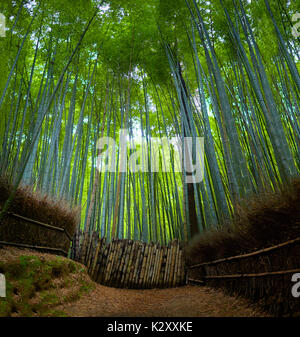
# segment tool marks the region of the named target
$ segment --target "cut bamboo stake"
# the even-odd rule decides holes
[[[120,257],[121,245],[121,240],[117,239],[117,241],[114,248],[114,259],[112,260],[111,271],[109,279],[108,284],[111,285],[111,280],[115,274],[116,270],[116,266],[118,263]]]
[[[104,277],[104,281],[106,285],[107,284],[109,279],[112,268],[113,263],[116,251],[115,246],[117,243],[117,239],[112,239],[108,253],[108,257],[107,264],[106,272]]]
[[[186,284],[186,280],[185,265],[184,261],[182,257],[182,250],[180,253],[181,269],[181,284]]]
[[[123,253],[123,261],[121,265],[120,271],[120,275],[118,279],[118,286],[123,287],[124,287],[124,283],[123,285],[125,275],[125,271],[128,265],[129,259],[129,257],[130,251],[132,247],[131,240],[127,240],[125,249]]]
[[[150,272],[150,268],[152,259],[153,249],[153,243],[151,243],[151,245],[149,247],[148,255],[145,268],[144,282],[144,287],[148,288],[147,287],[148,285],[148,281]]]
[[[181,244],[179,241],[178,247],[177,258],[176,273],[176,286],[180,284],[179,266],[180,264],[180,252],[182,249]]]
[[[134,269],[134,258],[136,258],[136,251],[137,243],[138,242],[134,241],[132,247],[129,258],[129,261],[126,273],[124,280],[124,282],[127,286],[129,289],[131,285],[130,282],[130,278],[133,273]]]
[[[134,245],[132,252],[132,257],[134,257],[135,258],[131,258],[131,265],[130,270],[128,274],[128,287],[131,288],[133,287],[133,281],[135,273],[136,268],[136,264],[138,260],[138,256],[139,246],[140,248],[138,241],[137,243],[135,240]]]
[[[118,285],[119,279],[121,276],[121,272],[124,262],[128,241],[126,240],[122,240],[120,243],[120,248],[119,255],[116,266],[115,267],[115,276],[113,277],[112,284]]]
[[[164,287],[167,283],[168,274],[170,265],[171,253],[171,242],[169,242],[169,244],[167,248],[167,252],[166,267],[164,277],[164,281],[163,285]]]
[[[78,229],[76,237],[75,255],[75,260],[78,261],[79,259],[80,247],[80,243],[81,231],[82,230]]]
[[[155,246],[155,250],[154,254],[155,254],[154,258],[153,267],[153,271],[151,277],[150,283],[152,287],[155,287],[155,279],[157,271],[157,266],[159,258],[160,251],[159,250],[159,246],[157,243]]]
[[[153,244],[152,253],[151,262],[149,270],[148,283],[148,287],[151,288],[152,286],[152,281],[154,269],[156,256],[157,246],[156,244]]]
[[[162,269],[163,254],[164,252],[163,247],[160,247],[159,256],[159,260],[158,265],[156,278],[155,282],[155,286],[159,287],[160,286],[159,281],[160,283],[160,277]]]
[[[137,287],[138,289],[139,283],[139,279],[140,275],[141,267],[143,256],[144,245],[141,243],[139,243],[139,246],[137,258],[135,268],[133,279],[133,287]]]
[[[170,268],[168,276],[168,281],[167,283],[168,287],[171,287],[173,281],[173,277],[174,273],[175,262],[176,246],[176,241],[173,241],[172,244],[171,253],[171,257]]]
[[[95,278],[96,274],[95,276],[96,267],[98,262],[101,249],[103,241],[103,239],[98,237],[98,240],[95,253],[94,260],[92,264],[91,271],[91,275],[93,280],[95,280]]]
[[[86,263],[89,274],[91,271],[91,266],[94,259],[95,258],[96,246],[98,242],[98,234],[97,232],[93,232],[91,236],[91,242],[89,252],[87,264]]]
[[[163,287],[164,279],[164,274],[166,266],[167,251],[167,247],[165,245],[162,250],[162,258],[161,271],[159,279],[159,287],[161,288]]]
[[[80,262],[83,264],[85,264],[86,254],[87,248],[87,244],[88,236],[89,236],[88,232],[84,232],[83,237],[83,244],[81,245],[81,249],[80,254],[81,254],[80,258]]]
[[[121,284],[124,287],[128,288],[127,279],[128,271],[130,268],[132,260],[132,253],[134,246],[134,242],[131,240],[129,240],[128,245],[128,249],[127,249],[125,261],[122,273]]]
[[[91,258],[92,253],[93,255],[93,236],[94,232],[91,236],[90,234],[89,243],[86,259],[85,265],[86,265],[88,272],[89,270],[89,265]]]
[[[150,281],[150,287],[154,287],[154,281],[156,273],[158,260],[159,252],[158,244],[155,244],[154,255],[152,266],[152,269]]]
[[[121,261],[119,268],[118,275],[116,279],[116,283],[117,287],[122,286],[122,281],[124,270],[125,266],[126,268],[126,264],[128,261],[127,254],[128,256],[128,250],[130,249],[130,245],[128,239],[127,241],[126,239],[125,244],[122,254]]]
[[[105,277],[108,257],[110,246],[108,243],[106,246],[106,241],[104,238],[104,242],[103,244],[100,252],[99,263],[97,267],[96,273],[97,277],[97,282],[105,284],[104,283]]]
[[[145,274],[146,262],[148,255],[149,245],[145,246],[145,243],[144,245],[144,253],[142,263],[140,275],[139,286],[141,287],[143,286],[144,274]]]
[[[126,242],[124,241],[120,241],[118,246],[117,249],[117,257],[113,266],[113,272],[111,275],[110,285],[112,286],[116,286],[118,277],[119,277],[120,269],[122,261],[123,255],[123,250],[125,246],[126,248]]]
[[[129,242],[130,241],[126,240],[124,250],[123,249],[122,255],[121,262],[119,267],[118,276],[116,280],[117,287],[122,287],[121,281],[122,283],[123,273],[124,269],[127,262],[127,255],[129,247]]]
[[[171,287],[175,287],[177,285],[178,273],[178,268],[179,252],[180,248],[179,246],[179,242],[177,242],[175,254],[174,269],[173,276],[173,280],[171,280]]]
[[[79,249],[74,249],[72,255],[78,255],[80,260],[85,259],[85,264],[92,279],[102,284],[112,286],[124,288],[144,288],[167,287],[173,287],[182,283],[185,276],[184,265],[182,259],[182,251],[179,240],[170,241],[168,246],[161,246],[153,243],[149,244],[137,241],[129,240],[112,239],[110,243],[106,244],[106,238],[99,238],[99,234],[95,231],[89,235],[78,230],[74,236],[74,242],[78,241],[80,235],[86,236],[82,241],[82,246],[79,242]]]
[[[154,244],[152,242],[149,248],[149,254],[147,264],[145,279],[145,287],[148,288],[149,286],[149,281],[151,270],[151,268],[153,257]]]

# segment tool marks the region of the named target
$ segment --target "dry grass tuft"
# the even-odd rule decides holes
[[[293,179],[281,192],[277,193],[268,191],[243,201],[236,207],[237,211],[233,221],[219,230],[212,231],[203,233],[193,238],[185,249],[186,263],[191,265],[248,252],[268,247],[300,236],[300,179]]]
[[[80,220],[80,208],[70,208],[69,204],[62,200],[56,200],[38,192],[34,192],[28,187],[24,186],[20,186],[17,191],[15,198],[10,206],[9,211],[31,219],[57,227],[63,228],[73,237],[76,227]],[[69,240],[64,234],[36,226],[18,219],[6,216],[0,226],[0,241],[22,243],[39,246],[53,247],[68,250],[70,244]],[[0,177],[0,209],[7,199],[13,187],[5,177]]]
[[[266,192],[251,199],[242,202],[238,205],[236,214],[230,226],[223,230],[206,233],[194,238],[185,251],[187,265],[191,265],[237,255],[265,248],[300,237],[300,179],[295,179],[279,193]],[[212,287],[221,288],[229,295],[241,295],[260,305],[265,310],[276,316],[300,316],[300,310],[299,300],[291,295],[292,282],[290,274],[260,277],[219,279],[213,276],[266,273],[287,270],[294,270],[299,268],[300,245],[292,245],[264,254],[248,257],[241,260],[224,261],[215,265],[211,264],[189,270],[189,277],[197,279],[205,279],[207,285]],[[204,278],[211,275],[212,279]]]

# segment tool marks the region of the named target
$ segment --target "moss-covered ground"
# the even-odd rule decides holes
[[[2,248],[0,251],[0,273],[4,274],[6,279],[6,298],[0,298],[0,317],[15,316],[27,317],[36,316],[67,316],[64,312],[55,310],[55,307],[78,300],[82,294],[86,293],[94,288],[94,284],[88,276],[84,266],[69,259],[58,256],[47,254],[43,254],[27,251],[23,251],[11,248],[7,249]]]

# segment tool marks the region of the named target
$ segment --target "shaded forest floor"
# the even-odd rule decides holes
[[[94,290],[84,295],[74,303],[69,303],[55,308],[59,311],[65,312],[68,316],[85,317],[186,317],[264,317],[268,315],[257,308],[244,299],[227,296],[221,291],[216,290],[206,287],[188,286],[166,289],[151,289],[143,290],[121,289],[107,287],[97,284]]]
[[[91,281],[84,266],[69,259],[53,255],[26,250],[0,247],[0,273],[5,274],[7,281],[7,297],[0,299],[0,316],[50,316],[59,317],[63,316],[80,317],[246,317],[269,316],[258,308],[244,299],[227,296],[221,291],[206,287],[188,286],[166,289],[152,289],[142,290],[122,289],[107,287]]]

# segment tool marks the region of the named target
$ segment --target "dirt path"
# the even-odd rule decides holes
[[[189,286],[167,289],[137,290],[119,289],[102,286],[97,284],[95,289],[75,302],[58,307],[57,309],[62,310],[70,316],[81,317],[184,317],[242,317],[267,316],[267,314],[263,313],[245,300],[224,295],[222,291],[215,290],[207,287]]]
[[[227,296],[220,290],[215,290],[207,287],[199,286],[187,286],[175,288],[162,289],[137,290],[113,288],[100,285],[91,281],[86,273],[85,275],[89,284],[93,283],[95,287],[92,291],[82,294],[78,301],[63,301],[59,303],[64,303],[52,309],[65,312],[68,316],[75,317],[243,317],[266,316],[267,315],[244,299]],[[40,264],[48,263],[51,267],[51,262],[56,261],[57,257],[54,255],[12,248],[0,250],[0,262],[12,267],[20,258],[25,256],[30,257],[35,256],[40,258]],[[77,296],[78,292],[74,286],[74,282],[70,285],[66,287],[66,277],[76,281],[79,273],[69,274],[59,277],[51,273],[52,281],[52,285],[56,285],[59,288],[50,290],[54,290],[57,297],[64,297]],[[32,265],[27,261],[32,274],[37,273],[39,278],[44,278],[48,275],[41,274],[41,265],[36,264],[35,260],[33,259]],[[60,265],[69,265],[70,260],[59,257]],[[12,299],[19,296],[13,294]],[[14,302],[16,306],[20,302]]]

